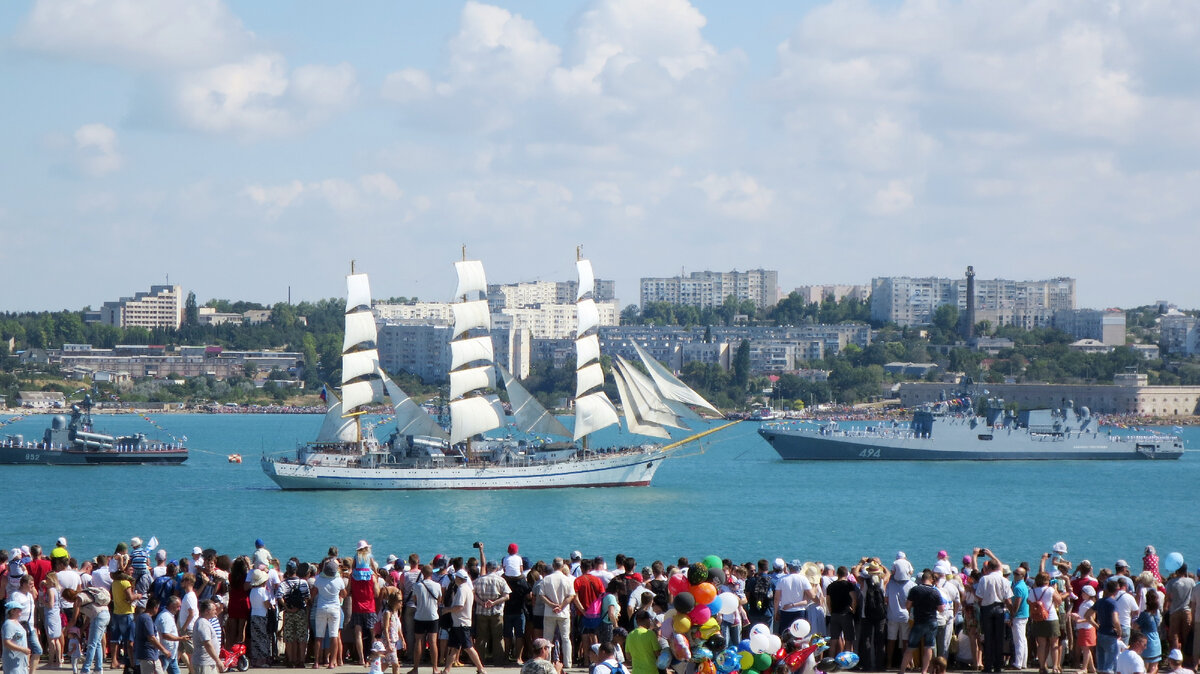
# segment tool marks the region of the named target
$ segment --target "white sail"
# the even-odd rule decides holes
[[[577,365],[577,369],[580,368],[593,361],[599,360],[600,356],[600,347],[597,335],[587,335],[576,339]]]
[[[719,417],[720,413],[714,406],[672,374],[654,358],[648,355],[636,341],[632,343],[640,358],[647,368],[662,398],[666,401],[674,401],[702,408]]]
[[[343,401],[343,414],[349,414],[358,408],[365,405],[385,402],[382,380],[377,379],[353,382],[342,386]]]
[[[458,283],[455,295],[457,299],[477,292],[486,294],[487,286],[485,274],[482,262],[476,260],[454,262],[458,277]]]
[[[490,388],[496,388],[496,379],[494,365],[489,365],[450,372],[450,389],[449,398],[455,399],[477,389]]]
[[[378,368],[378,352],[374,349],[343,354],[342,359],[342,383],[345,384],[365,375],[375,373]]]
[[[582,299],[586,295],[594,292],[595,285],[594,280],[594,276],[590,260],[582,259],[576,261],[578,280],[578,286],[576,300]]]
[[[452,339],[456,338],[469,330],[479,328],[490,329],[490,312],[488,302],[484,300],[471,301],[456,303],[451,305],[454,316],[454,328]]]
[[[668,432],[662,426],[640,418],[638,412],[636,404],[631,396],[629,388],[619,369],[614,368],[613,377],[617,387],[627,428],[632,433],[665,439],[670,437]]]
[[[587,331],[599,325],[599,313],[594,301],[591,299],[585,299],[577,302],[577,336],[582,335]]]
[[[369,310],[372,306],[372,302],[367,274],[363,273],[353,274],[347,276],[347,297],[346,312],[349,313],[360,307],[364,307]]]
[[[388,397],[392,402],[398,435],[403,436],[411,435],[436,437],[444,439],[448,438],[446,431],[410,397],[392,381],[384,371],[380,368],[379,373],[383,381],[384,387]]]
[[[316,439],[318,443],[354,442],[357,438],[357,427],[353,418],[343,417],[343,407],[341,402],[332,391],[326,389],[327,405],[327,411]]]
[[[576,408],[575,425],[573,437],[577,441],[585,436],[603,428],[619,423],[619,417],[614,406],[604,393],[598,392],[575,399]]]
[[[686,429],[687,427],[659,396],[651,380],[635,368],[627,361],[618,355],[613,363],[613,367],[622,377],[627,387],[627,392],[632,402],[638,418],[649,423]]]
[[[376,323],[373,315],[369,310],[345,314],[345,332],[342,349],[343,354],[359,344],[367,343],[374,344],[377,338]]]
[[[507,369],[502,366],[498,365],[510,403],[517,427],[523,432],[567,437],[572,435],[559,420],[543,407]]]
[[[677,416],[683,419],[694,420],[702,420],[702,417],[687,405],[681,402],[673,400],[666,400],[665,403]]]
[[[490,335],[450,342],[452,356],[451,369],[457,368],[471,362],[483,360],[490,362],[494,360],[493,343]]]
[[[477,434],[500,427],[502,423],[495,406],[486,398],[479,396],[449,402],[451,421],[450,443],[456,444]]]
[[[577,378],[576,396],[579,396],[595,388],[603,386],[604,376],[602,368],[599,363],[593,363],[578,370],[576,374]]]

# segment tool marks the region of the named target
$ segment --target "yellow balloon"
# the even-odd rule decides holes
[[[685,615],[676,615],[673,621],[673,627],[675,632],[681,634],[686,634],[690,629],[692,624],[690,619]]]
[[[711,618],[700,626],[699,630],[702,638],[706,639],[720,632],[720,626],[717,620],[713,618]]]

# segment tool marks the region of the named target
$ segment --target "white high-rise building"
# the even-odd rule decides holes
[[[1052,323],[1055,312],[1076,309],[1075,279],[1061,277],[1039,281],[1016,281],[1005,279],[975,279],[975,322],[990,321],[995,325],[1017,325],[1025,328],[1046,327]],[[966,311],[967,279],[928,277],[880,277],[873,279],[870,299],[872,320],[895,322],[899,326],[929,325],[938,306],[954,305],[962,312]]]
[[[715,272],[709,271],[693,272],[687,276],[659,278],[642,278],[640,282],[640,300],[643,307],[652,302],[664,302],[708,308],[722,305],[728,296],[732,296],[740,301],[751,300],[759,310],[772,307],[779,302],[778,272],[774,270],[756,269],[743,272]]]
[[[133,297],[124,297],[117,301],[105,302],[100,309],[100,323],[118,327],[141,327],[149,329],[160,328],[178,329],[182,323],[184,310],[184,298],[180,285],[152,285],[149,292],[139,292]]]

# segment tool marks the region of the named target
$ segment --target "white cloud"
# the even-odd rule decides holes
[[[285,59],[279,54],[254,54],[242,60],[180,75],[170,85],[169,96],[174,115],[186,128],[215,133],[229,133],[250,139],[289,134],[326,119],[335,111],[350,103],[357,91],[354,69],[346,64],[335,66],[304,66],[289,73]]]
[[[241,52],[255,39],[221,0],[36,0],[16,36],[17,45],[34,51],[143,70],[162,70],[213,65]]]
[[[393,179],[385,173],[375,173],[361,176],[356,180],[330,178],[305,183],[297,180],[275,185],[251,184],[242,189],[241,194],[260,207],[268,219],[273,220],[281,216],[283,212],[294,206],[322,204],[336,212],[345,214],[388,205],[400,201],[405,194]],[[421,210],[428,209],[428,204],[421,204]]]
[[[76,164],[84,174],[93,177],[100,177],[116,171],[122,166],[123,158],[119,151],[117,135],[113,129],[101,123],[94,123],[81,126],[73,134]]]
[[[874,193],[869,210],[877,215],[895,215],[911,208],[914,202],[914,197],[910,189],[902,181],[893,180]]]
[[[774,200],[774,192],[762,186],[752,177],[739,172],[724,176],[709,174],[695,185],[704,192],[710,205],[726,216],[737,219],[755,220],[760,219],[767,215]]]

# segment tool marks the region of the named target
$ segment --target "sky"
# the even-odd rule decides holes
[[[294,3],[268,0],[37,0],[0,2],[0,310],[79,309],[170,281],[209,298],[278,302],[341,296],[351,260],[370,275],[374,296],[449,300],[461,251],[483,261],[491,282],[572,279],[577,245],[601,277],[615,279],[621,304],[637,303],[637,278],[703,270],[778,269],[782,291],[815,283],[868,283],[874,275],[959,276],[970,263],[981,278],[1038,279],[1075,276],[1080,307],[1136,306],[1160,299],[1200,308],[1196,264],[1200,236],[1200,2],[1059,0],[752,2],[649,0]]]

